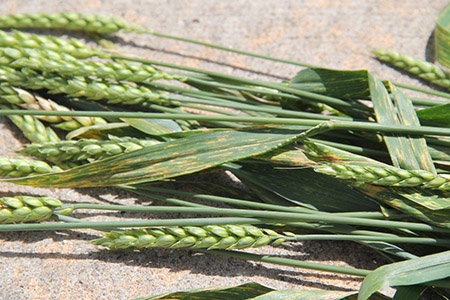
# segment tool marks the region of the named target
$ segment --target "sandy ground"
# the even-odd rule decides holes
[[[41,1],[1,0],[0,14],[27,12],[57,12],[68,11],[114,15],[161,32],[211,42],[238,49],[339,69],[368,69],[381,78],[411,84],[420,83],[374,60],[368,51],[372,48],[388,48],[419,58],[433,59],[429,41],[437,12],[447,4],[446,0],[424,1],[345,1],[299,0],[220,1],[216,0],[164,1],[103,1],[99,0],[79,1]],[[332,289],[345,291],[358,289],[361,279],[348,276],[335,275],[203,255],[183,250],[152,249],[133,253],[106,252],[87,242],[98,235],[92,231],[61,231],[55,232],[0,233],[0,299],[126,299],[185,289],[242,284],[248,282],[255,282],[277,289]],[[146,35],[119,34],[116,40],[124,50],[145,57],[252,78],[279,80],[293,77],[300,67],[267,61]],[[367,248],[351,243],[329,242],[305,242],[273,248],[266,247],[253,252],[294,257],[304,260],[371,269],[383,262],[382,258]],[[131,204],[135,203],[136,196],[112,189],[37,189],[0,183],[0,196],[16,194],[46,195],[60,198],[64,201]],[[13,151],[20,149],[25,140],[18,130],[1,117],[0,130],[0,154],[14,157]],[[106,213],[93,219],[106,219],[112,217]]]

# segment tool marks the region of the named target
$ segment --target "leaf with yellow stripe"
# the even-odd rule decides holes
[[[434,33],[435,37],[435,56],[439,63],[446,67],[450,67],[450,4],[441,10],[437,17],[435,29]]]
[[[263,154],[288,144],[304,136],[301,129],[295,126],[260,126],[250,128],[220,131],[213,131],[150,146],[137,151],[127,153],[62,172],[23,178],[3,180],[19,184],[46,187],[85,187],[133,184],[160,180],[193,173],[229,162]]]

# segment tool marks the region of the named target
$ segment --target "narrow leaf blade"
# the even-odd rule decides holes
[[[193,173],[229,162],[269,152],[292,142],[301,136],[301,131],[295,126],[289,127],[273,126],[275,127],[261,126],[244,129],[208,132],[189,137],[150,146],[137,151],[127,153],[85,165],[62,172],[15,179],[6,179],[5,181],[35,186],[73,187],[108,186],[126,184],[133,184],[160,180]]]
[[[257,297],[256,297],[251,300],[334,300],[347,299],[348,296],[356,294],[356,292],[349,292],[328,290],[281,290],[277,291],[273,291]]]
[[[450,5],[448,5],[442,9],[438,15],[436,20],[435,33],[435,56],[439,63],[446,67],[450,67]]]
[[[200,299],[210,300],[214,299],[218,300],[223,299],[244,300],[256,297],[264,294],[274,290],[261,285],[256,283],[249,283],[241,285],[234,287],[223,287],[215,288],[199,289],[169,293],[154,296],[146,297],[140,297],[133,300],[152,300],[175,299],[195,299],[202,300]]]
[[[369,299],[370,295],[381,288],[391,286],[402,286],[419,284],[446,278],[450,276],[450,251],[438,253],[406,261],[385,265],[371,272],[364,280],[361,286],[358,300],[364,300]],[[447,282],[450,287],[450,281],[447,281]]]
[[[401,123],[397,115],[397,110],[388,94],[387,90],[382,82],[374,77],[369,72],[368,76],[369,80],[369,86],[371,91],[372,101],[378,123],[388,125],[400,125]],[[396,167],[412,170],[416,170],[420,169],[419,165],[415,157],[414,152],[407,138],[398,136],[385,134],[383,137],[390,154],[393,165]]]
[[[446,104],[432,107],[418,111],[417,114],[420,119],[425,121],[429,121],[442,124],[443,125],[450,126],[450,103]]]
[[[139,130],[147,134],[152,135],[157,135],[157,136],[174,132],[178,132],[182,130],[177,123],[172,120],[163,120],[165,119],[157,120],[148,119],[130,118],[122,118],[122,121]]]

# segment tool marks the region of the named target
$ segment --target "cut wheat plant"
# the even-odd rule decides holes
[[[210,293],[237,293],[243,288],[254,296],[312,299],[329,296],[333,299],[389,299],[376,291],[388,286],[398,288],[394,299],[406,299],[404,295],[418,296],[426,289],[446,298],[450,287],[450,168],[449,94],[383,81],[366,70],[354,71],[334,70],[294,61],[261,55],[157,32],[115,17],[76,13],[34,13],[0,16],[0,27],[12,32],[0,31],[0,115],[6,115],[29,141],[17,154],[31,157],[0,158],[0,174],[3,182],[49,188],[114,187],[163,204],[121,205],[67,202],[44,196],[18,195],[0,198],[0,232],[91,229],[99,236],[90,242],[102,249],[131,251],[157,247],[186,249],[206,254],[363,277],[360,291],[331,296],[325,291],[275,291],[257,284],[211,289]],[[21,32],[29,27],[106,34],[135,32],[192,43],[249,56],[296,65],[303,68],[290,81],[278,82],[257,80],[181,65],[135,57],[109,49],[89,48],[83,41]],[[351,241],[369,247],[393,263],[370,270],[308,262],[296,258],[257,254],[247,249],[298,243],[310,240]],[[387,50],[374,50],[377,57],[441,86],[450,86],[447,73],[438,66]],[[119,217],[124,212],[137,215],[134,220],[86,221],[78,209],[97,214],[108,211]],[[232,174],[244,188],[214,181],[212,174]],[[440,96],[437,100],[409,98],[407,89]],[[420,257],[410,252],[410,245],[426,247],[429,255]],[[177,213],[180,218],[155,218],[156,214]],[[192,174],[209,178],[208,183],[192,180]],[[211,299],[201,293],[198,299]],[[202,291],[188,291],[195,296]],[[188,186],[191,192],[180,189]]]

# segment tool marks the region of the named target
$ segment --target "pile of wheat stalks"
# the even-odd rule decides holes
[[[12,30],[0,32],[0,113],[8,117],[29,141],[15,158],[0,157],[0,174],[6,182],[45,187],[113,186],[161,201],[169,202],[173,206],[135,205],[65,204],[58,199],[17,195],[0,199],[0,231],[53,230],[83,228],[106,230],[94,243],[112,249],[138,249],[152,247],[184,248],[245,259],[366,277],[361,288],[360,299],[366,299],[383,286],[404,286],[399,293],[411,287],[417,296],[428,288],[444,296],[448,284],[450,253],[444,250],[450,247],[449,194],[450,131],[446,123],[430,122],[426,113],[438,114],[449,100],[409,98],[399,88],[415,88],[381,81],[365,71],[350,72],[324,69],[158,33],[113,17],[68,13],[56,14],[19,14],[0,17],[0,27]],[[282,83],[253,80],[190,67],[132,57],[106,48],[88,48],[82,41],[22,32],[20,28],[53,28],[88,32],[105,46],[112,46],[105,39],[107,34],[132,32],[182,40],[224,50],[308,67],[290,81]],[[236,250],[306,240],[349,240],[367,245],[394,262],[374,271],[309,263],[293,259],[259,255]],[[160,219],[110,222],[88,222],[75,218],[77,209],[127,211],[157,213],[172,212],[217,215],[213,218]],[[375,50],[379,58],[447,88],[450,84],[447,74],[436,66],[385,50]],[[225,171],[233,173],[247,186],[245,190],[209,182],[191,182],[190,174],[205,174]],[[426,245],[429,256],[419,258],[408,251],[408,244]],[[178,182],[203,192],[193,193],[175,189]],[[171,186],[165,186],[163,180],[171,178]],[[163,71],[164,66],[177,71]]]

